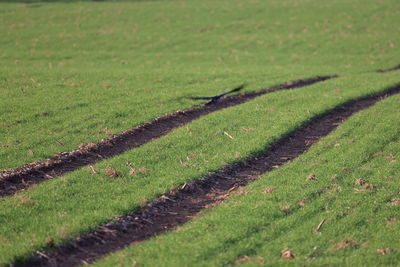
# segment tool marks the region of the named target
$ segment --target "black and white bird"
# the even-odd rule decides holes
[[[244,88],[245,85],[244,84],[234,89],[219,95],[214,96],[210,97],[189,97],[190,99],[199,100],[211,100],[204,105],[210,105],[215,103],[224,96],[231,93],[239,91]]]

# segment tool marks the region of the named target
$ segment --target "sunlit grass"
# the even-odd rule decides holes
[[[95,142],[113,133],[119,132],[175,110],[188,108],[199,103],[183,98],[188,95],[215,95],[244,82],[248,84],[246,90],[257,90],[300,78],[327,75],[369,72],[399,64],[399,33],[397,19],[400,15],[399,1],[342,1],[163,1],[103,2],[1,3],[0,14],[0,73],[0,169],[16,167],[26,163],[50,157],[55,153],[75,149],[80,143]]]
[[[262,96],[244,104],[210,114],[174,131],[163,137],[136,149],[131,150],[121,155],[93,165],[99,174],[94,174],[90,168],[84,168],[58,178],[44,182],[25,192],[21,192],[0,202],[0,233],[5,241],[0,248],[0,263],[5,263],[28,255],[38,249],[44,249],[49,238],[54,238],[56,245],[68,238],[89,230],[119,214],[123,214],[138,207],[144,202],[188,181],[199,178],[211,171],[217,170],[225,164],[243,159],[264,149],[281,137],[287,134],[314,117],[354,98],[378,92],[386,89],[397,81],[397,75],[387,72],[383,81],[382,74],[358,75],[330,80],[297,90],[276,92]],[[107,168],[112,168],[122,173],[119,177],[112,178],[106,175]],[[229,133],[234,139],[227,137],[224,132]],[[130,174],[131,169],[135,169],[135,175]]]
[[[171,232],[152,239],[139,245],[125,249],[98,262],[97,266],[130,266],[135,263],[144,266],[223,266],[239,264],[259,266],[301,265],[334,266],[397,266],[400,260],[399,242],[400,196],[398,190],[398,183],[400,175],[400,127],[399,123],[400,115],[397,111],[400,97],[394,96],[371,108],[355,115],[333,132],[293,162],[262,177],[257,181],[245,187],[246,194],[233,194],[227,202],[203,213],[199,218]],[[285,251],[291,251],[294,258],[289,260],[283,256]],[[271,193],[265,193],[265,188],[272,188]],[[311,175],[315,175],[313,180],[306,180]]]
[[[379,69],[394,67],[400,63],[399,4],[398,0],[272,1],[193,1],[172,1],[11,3],[0,2],[0,170],[51,157],[56,152],[73,150],[81,143],[94,142],[162,115],[200,104],[184,96],[214,95],[246,82],[245,91],[259,90],[296,79],[338,74],[342,77],[292,91],[278,92],[262,96],[242,105],[215,112],[150,143],[95,165],[98,175],[84,168],[0,200],[0,265],[28,257],[37,250],[47,248],[49,237],[57,245],[137,207],[174,187],[258,152],[311,119],[351,99],[383,91],[399,82],[398,72],[374,73]],[[298,255],[291,263],[303,265],[310,259],[311,264],[362,264],[363,257],[375,265],[394,264],[398,259],[398,250],[378,256],[375,250],[395,247],[399,224],[387,228],[386,221],[396,216],[397,206],[381,204],[390,200],[398,183],[398,127],[397,96],[354,118],[294,163],[272,173],[248,187],[252,194],[234,197],[227,204],[205,213],[204,218],[181,228],[178,233],[166,235],[118,255],[127,263],[137,259],[140,263],[163,265],[159,256],[165,255],[165,263],[221,265],[238,263],[253,264],[266,263],[289,264],[280,258],[282,249],[291,249]],[[368,191],[354,185],[354,180],[362,176],[378,190]],[[104,173],[107,168],[117,169],[122,175],[112,179]],[[260,193],[267,185],[278,188],[270,196]],[[319,235],[312,232],[322,219],[326,220]],[[318,178],[314,183],[304,183],[306,176],[312,173]],[[310,197],[309,205],[299,208],[296,203]],[[324,194],[314,193],[332,183]],[[283,215],[281,209],[289,206],[289,215]],[[114,256],[106,261],[105,265],[117,262]],[[337,250],[342,241],[350,247]],[[380,153],[384,156],[370,157],[370,153]],[[191,245],[182,250],[188,239]]]

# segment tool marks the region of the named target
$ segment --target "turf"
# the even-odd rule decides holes
[[[400,3],[394,0],[277,1],[210,1],[175,1],[80,2],[23,3],[16,1],[0,2],[0,94],[0,170],[49,157],[56,152],[73,150],[81,143],[92,142],[179,109],[185,109],[198,104],[184,96],[216,95],[245,82],[247,91],[257,90],[300,78],[340,74],[341,78],[293,91],[272,93],[240,106],[217,112],[176,130],[165,137],[94,166],[101,173],[97,175],[85,168],[0,200],[0,266],[23,258],[49,245],[52,238],[58,244],[141,205],[173,187],[256,153],[312,118],[352,98],[384,90],[399,82],[397,73],[373,73],[377,70],[399,65],[399,29]],[[182,251],[181,257],[189,264],[202,262],[213,265],[233,264],[239,260],[246,264],[268,263],[271,258],[275,264],[305,264],[304,258],[312,259],[311,264],[360,264],[363,257],[372,264],[392,264],[398,261],[397,237],[398,223],[389,228],[385,224],[398,209],[393,200],[396,186],[398,143],[389,141],[398,133],[397,96],[381,105],[350,123],[302,159],[249,187],[251,193],[238,197],[196,222],[184,227],[179,236],[171,234],[133,249],[137,256],[119,254],[108,262],[139,260],[143,264],[161,259],[155,256],[158,246],[167,260],[174,264],[175,246]],[[363,176],[378,189],[369,191],[354,185],[354,179]],[[335,182],[341,189],[333,193],[335,186],[320,194],[314,193],[324,187],[334,174],[338,174]],[[280,260],[280,251],[291,248],[298,256],[291,262]],[[110,167],[121,171],[121,176],[111,179],[104,172]],[[321,229],[322,235],[309,234],[324,217],[326,222]],[[269,196],[259,193],[266,186],[275,186],[277,190]],[[304,183],[305,176],[315,172],[318,179],[312,183]],[[295,204],[303,198],[310,198],[310,203],[300,209]],[[395,248],[395,252],[383,250],[387,255],[376,255],[376,249]],[[384,152],[380,157],[363,157],[375,151]],[[279,210],[290,205],[289,215],[284,216]],[[183,250],[180,244],[192,244],[192,250]],[[215,229],[205,224],[206,220],[215,221]],[[394,181],[383,181],[378,178],[393,176]],[[257,204],[268,209],[249,209]],[[128,175],[131,169],[136,169],[136,176]],[[229,225],[224,225],[224,219],[232,220]],[[374,121],[363,125],[362,120]],[[325,157],[329,162],[317,161]],[[245,225],[236,229],[239,222]],[[235,138],[228,138],[224,131]]]
[[[147,266],[227,266],[241,264],[248,266],[397,266],[400,260],[399,231],[400,198],[398,187],[400,176],[400,130],[398,106],[400,96],[396,95],[380,102],[374,106],[355,115],[293,162],[273,171],[236,193],[222,205],[204,211],[193,221],[175,230],[152,239],[139,245],[122,250],[97,262],[96,266],[130,266],[134,265]],[[282,252],[291,250],[296,256],[292,259],[281,258]],[[265,193],[265,188],[273,188],[272,192]],[[306,180],[311,174],[315,176],[313,180]],[[317,226],[324,220],[324,224],[316,231]],[[360,183],[361,178],[365,180],[365,184]]]
[[[25,192],[21,192],[11,197],[4,198],[0,203],[0,229],[2,241],[0,247],[0,264],[5,263],[26,257],[36,250],[45,248],[51,238],[58,244],[111,219],[116,215],[125,213],[138,207],[145,202],[185,182],[199,178],[208,172],[221,168],[224,164],[234,162],[256,153],[311,119],[353,98],[368,95],[385,90],[398,82],[396,73],[356,75],[330,80],[301,89],[289,91],[282,91],[262,96],[244,104],[216,112],[175,130],[166,136],[114,158],[106,160],[93,167],[100,173],[95,175],[88,167],[55,179],[45,182]],[[121,172],[121,176],[114,178],[109,177],[105,173],[108,168],[113,168]],[[136,175],[128,174],[131,169],[135,169]],[[227,138],[224,131],[230,134],[234,139]]]
[[[376,1],[370,0],[345,1],[339,0],[326,2],[316,1],[207,1],[156,1],[84,2],[21,3],[12,1],[0,3],[0,33],[1,37],[0,66],[0,169],[16,167],[26,163],[47,158],[57,152],[74,150],[81,143],[92,142],[176,110],[199,104],[183,97],[190,95],[215,95],[247,81],[247,90],[258,90],[292,80],[320,75],[368,73],[379,69],[392,67],[399,64],[399,30],[397,19],[400,15],[399,1],[393,0]]]

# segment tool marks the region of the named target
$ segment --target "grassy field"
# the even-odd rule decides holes
[[[93,174],[89,168],[84,168],[67,175],[45,182],[25,192],[21,192],[0,202],[0,230],[2,238],[5,242],[0,247],[0,263],[5,263],[25,256],[39,249],[44,249],[49,238],[55,239],[55,245],[60,243],[111,219],[116,215],[125,213],[138,207],[143,203],[185,182],[199,178],[211,171],[217,170],[224,165],[247,157],[263,149],[312,118],[352,99],[384,90],[395,83],[398,77],[394,73],[360,75],[334,79],[302,89],[290,91],[284,91],[262,96],[250,102],[208,115],[172,132],[168,135],[136,149],[94,165],[99,174]],[[111,178],[106,175],[107,168],[112,168],[121,172],[121,177]],[[130,175],[130,169],[135,169],[137,174]],[[227,138],[224,131],[230,134],[234,139]],[[369,87],[372,83],[377,86]],[[353,85],[346,88],[349,83]]]
[[[174,231],[133,247],[121,251],[98,262],[97,266],[131,266],[135,264],[146,266],[226,266],[242,263],[247,266],[309,265],[316,266],[398,266],[400,259],[399,233],[400,195],[398,189],[400,173],[400,130],[398,106],[400,96],[393,96],[369,109],[355,115],[306,153],[291,163],[264,176],[235,194],[224,204],[202,213],[197,219]],[[294,259],[281,258],[281,253],[288,250],[292,251],[295,255]],[[315,180],[307,181],[309,174],[315,174]],[[264,193],[265,188],[273,188],[271,193]],[[323,219],[324,223],[317,232],[315,230]]]
[[[255,1],[165,1],[103,2],[1,3],[0,16],[0,61],[0,93],[0,169],[16,167],[29,162],[47,158],[57,152],[73,150],[81,143],[93,142],[161,115],[199,103],[182,98],[188,95],[213,95],[244,82],[248,84],[247,90],[256,90],[296,79],[324,75],[370,72],[399,64],[399,28],[396,20],[400,15],[399,1],[361,1],[270,1],[266,3]]]
[[[94,142],[168,113],[201,104],[184,97],[217,94],[243,83],[248,84],[243,92],[258,90],[297,79],[337,74],[341,77],[303,88],[264,95],[244,104],[210,114],[145,145],[94,165],[99,174],[95,174],[87,167],[0,199],[0,265],[28,257],[36,251],[48,248],[49,237],[57,245],[131,210],[177,186],[255,154],[310,120],[352,99],[381,92],[400,82],[399,72],[375,73],[379,69],[390,68],[400,64],[400,4],[397,0],[271,1],[193,1],[167,1],[81,2],[0,2],[0,151],[0,170],[51,157],[54,153],[76,149],[81,143]],[[361,265],[366,262],[376,265],[395,264],[399,262],[398,226],[398,198],[399,114],[398,109],[399,97],[395,96],[354,117],[301,158],[246,187],[249,193],[235,196],[224,205],[203,213],[202,217],[176,231],[117,254],[98,263],[105,265],[139,262],[144,265],[172,265],[180,262],[186,265],[267,264],[271,261],[275,264]],[[290,262],[280,259],[283,249],[293,250],[297,256]],[[368,189],[353,184],[358,177],[377,187]],[[117,169],[122,175],[112,179],[104,173],[110,168]],[[326,220],[319,235],[311,232],[322,219]],[[261,193],[266,186],[277,188],[271,195]],[[316,174],[315,182],[305,182],[308,174]],[[303,208],[296,205],[303,199],[310,200]],[[287,206],[289,213],[280,211]]]

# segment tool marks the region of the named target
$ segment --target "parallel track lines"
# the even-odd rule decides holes
[[[368,107],[389,96],[400,93],[400,84],[386,91],[370,96],[356,99],[325,113],[309,122],[276,142],[259,156],[249,158],[237,164],[231,164],[216,172],[210,173],[201,179],[193,181],[164,195],[149,203],[139,210],[120,217],[119,219],[100,226],[93,232],[82,235],[74,241],[67,244],[52,248],[45,252],[41,252],[23,263],[19,263],[14,266],[74,266],[78,264],[93,262],[109,253],[123,248],[127,246],[137,244],[156,235],[172,229],[190,220],[201,210],[218,204],[229,196],[230,192],[245,185],[254,180],[260,175],[270,171],[288,162],[301,155],[315,143],[335,129],[339,125],[353,114]]]
[[[98,162],[105,159],[113,157],[126,151],[140,146],[157,138],[164,136],[174,129],[184,125],[198,118],[222,109],[241,104],[264,94],[276,91],[299,88],[329,79],[338,76],[321,76],[302,80],[298,80],[275,87],[258,91],[226,97],[212,105],[205,105],[188,110],[175,112],[156,119],[152,121],[128,130],[96,143],[90,143],[75,151],[56,154],[53,158],[46,160],[28,164],[19,168],[11,169],[0,172],[0,197],[13,194],[18,191],[26,189],[31,185],[53,178],[78,169],[84,166]]]

